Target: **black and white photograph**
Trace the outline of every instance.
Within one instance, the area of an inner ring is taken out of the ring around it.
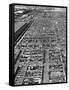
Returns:
[[[69,48],[69,16],[69,0],[0,0],[0,90],[69,90],[69,52],[68,54]]]
[[[34,85],[49,84],[66,83],[67,81],[67,7],[57,6],[51,6],[43,5],[45,6],[39,5],[27,5],[23,4],[23,5],[16,4],[12,7],[14,8],[13,13],[13,17],[14,33],[13,38],[14,36],[13,45],[13,64],[12,62],[13,66],[14,86],[23,85]]]

